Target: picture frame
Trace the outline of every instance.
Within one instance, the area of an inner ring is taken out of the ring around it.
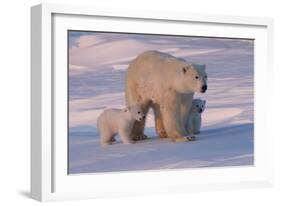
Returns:
[[[270,91],[273,66],[272,54],[273,48],[273,20],[268,18],[228,16],[224,15],[207,15],[186,13],[141,11],[114,9],[52,4],[40,4],[31,8],[31,107],[31,197],[40,201],[47,201],[92,198],[131,195],[204,191],[260,187],[269,187],[273,185],[273,137],[269,130],[269,119]],[[164,26],[174,27],[173,34],[185,34],[187,26],[197,31],[190,35],[203,36],[238,37],[252,38],[256,40],[254,65],[255,93],[254,115],[255,123],[254,166],[238,167],[169,170],[161,171],[144,171],[98,174],[68,175],[67,168],[67,139],[65,135],[67,124],[67,110],[61,109],[66,107],[65,103],[67,99],[67,82],[66,73],[67,55],[64,51],[67,47],[66,30],[76,29],[127,32],[143,33],[145,27],[147,32],[156,33],[155,24],[159,25],[157,33],[166,34],[171,34],[171,30]]]

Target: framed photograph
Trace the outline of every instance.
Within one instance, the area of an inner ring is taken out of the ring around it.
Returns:
[[[271,85],[269,80],[272,76],[272,20],[267,18],[206,15],[179,13],[118,10],[48,4],[41,4],[31,8],[32,72],[32,110],[31,193],[33,198],[42,201],[90,198],[159,193],[168,193],[271,186],[273,175],[272,144],[273,138],[269,130],[269,108]]]

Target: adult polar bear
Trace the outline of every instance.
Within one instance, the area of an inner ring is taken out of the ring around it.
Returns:
[[[155,123],[156,131],[161,138],[168,137],[172,139],[172,141],[188,141],[187,133],[184,126],[187,116],[192,104],[194,92],[200,92],[204,93],[207,89],[207,75],[205,71],[205,65],[189,64],[183,59],[172,56],[168,54],[156,51],[147,51],[137,56],[129,65],[126,78],[126,102],[127,106],[137,105],[141,105],[144,114],[147,114],[149,107],[153,108],[155,116]],[[136,122],[131,133],[133,138],[138,137],[140,138],[145,137],[144,132],[145,120],[140,122]]]

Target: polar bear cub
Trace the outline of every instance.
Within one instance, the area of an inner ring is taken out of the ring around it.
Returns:
[[[189,113],[187,121],[185,127],[189,135],[190,134],[198,134],[200,133],[202,118],[201,116],[204,110],[205,110],[206,102],[205,100],[199,99],[193,99],[191,109]]]
[[[139,105],[135,105],[125,109],[108,109],[103,112],[99,117],[97,121],[97,124],[100,135],[100,142],[103,146],[111,144],[116,139],[113,137],[119,134],[121,141],[125,144],[129,144],[133,142],[131,137],[130,136],[135,121],[141,121],[145,119],[145,115],[143,113]]]

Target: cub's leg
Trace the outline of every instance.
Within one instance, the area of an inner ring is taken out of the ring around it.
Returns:
[[[194,124],[193,117],[189,117],[187,123],[186,127],[188,135],[189,134],[194,134]]]
[[[201,124],[201,120],[202,122],[201,117],[197,117],[199,118],[195,118],[194,121],[194,134],[200,134]]]
[[[180,97],[180,108],[181,122],[187,133],[188,133],[187,128],[188,120],[190,115],[190,111],[192,106],[192,102],[194,95],[194,93],[189,93],[187,94],[181,94]]]
[[[100,144],[103,146],[111,145],[112,143],[112,139],[114,139],[114,134],[112,134],[106,131],[102,131],[104,132],[101,132],[100,137]]]
[[[109,127],[110,123],[103,117],[105,116],[100,116],[102,117],[99,117],[97,124],[98,129],[100,136],[100,144],[103,146],[112,144],[112,139],[116,139],[114,137],[115,134],[112,131],[111,132]]]
[[[133,141],[130,136],[130,128],[128,127],[122,127],[124,128],[120,128],[118,133],[119,133],[121,140],[123,143],[124,144],[132,144],[133,142]]]

